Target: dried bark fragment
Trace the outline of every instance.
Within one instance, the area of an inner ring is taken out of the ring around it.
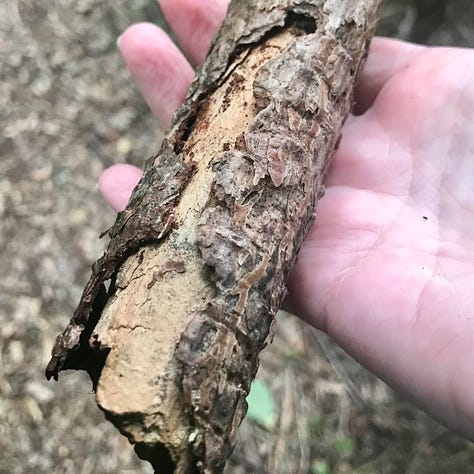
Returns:
[[[147,163],[145,175],[109,233],[111,240],[105,255],[93,266],[93,273],[70,324],[57,340],[46,372],[49,379],[68,367],[88,370],[94,383],[100,408],[134,444],[140,456],[150,460],[159,472],[221,472],[235,441],[238,426],[246,410],[245,398],[257,368],[259,351],[264,347],[274,317],[285,295],[285,282],[296,261],[297,252],[312,221],[315,205],[323,190],[322,179],[352,104],[352,90],[372,33],[378,0],[251,0],[232,3],[227,18],[204,65],[190,89],[187,100],[176,115],[172,129],[159,154]]]

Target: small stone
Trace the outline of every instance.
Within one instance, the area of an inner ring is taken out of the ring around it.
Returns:
[[[15,310],[13,315],[13,319],[20,323],[24,321],[33,321],[37,320],[40,312],[41,306],[41,301],[39,298],[35,298],[28,296],[22,296],[17,299]]]
[[[34,380],[27,382],[26,388],[26,392],[30,394],[34,399],[41,403],[46,403],[50,401],[55,397],[53,391],[46,386],[47,381],[44,383]]]
[[[87,221],[87,217],[88,215],[86,210],[84,209],[77,208],[70,211],[69,216],[69,223],[72,225],[79,225],[84,223]]]
[[[110,126],[115,129],[120,131],[124,131],[129,128],[136,115],[136,110],[132,108],[123,108],[111,116],[110,116],[108,121]]]
[[[64,457],[68,456],[69,452],[69,450],[63,445],[62,444],[59,448],[58,452],[60,457],[64,458]]]
[[[37,402],[36,402],[34,398],[28,397],[25,404],[28,412],[33,420],[34,422],[39,423],[43,421],[44,417],[41,409]]]
[[[12,340],[14,341],[11,341],[8,347],[9,354],[9,358],[13,364],[18,365],[22,363],[24,359],[24,352],[23,345],[20,341],[16,340]]]
[[[44,75],[42,75],[35,79],[31,85],[31,89],[32,91],[36,96],[40,96],[46,93],[50,90],[51,86],[51,80],[48,76]]]
[[[34,170],[31,174],[31,178],[33,181],[42,182],[49,180],[51,177],[53,168],[52,163],[47,163],[42,167]]]
[[[132,144],[130,140],[126,137],[122,137],[116,141],[116,149],[119,155],[124,156],[128,154],[131,150],[132,148]]]

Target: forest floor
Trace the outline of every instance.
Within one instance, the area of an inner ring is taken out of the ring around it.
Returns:
[[[150,466],[138,460],[127,442],[103,416],[95,405],[93,391],[85,373],[64,373],[58,383],[46,382],[43,373],[53,341],[72,315],[93,261],[102,253],[105,243],[97,238],[114,221],[114,212],[105,205],[97,191],[97,177],[112,163],[124,162],[140,165],[157,150],[163,135],[135,88],[117,52],[115,40],[129,23],[145,20],[162,23],[159,9],[153,0],[52,0],[1,0],[0,9],[0,261],[0,474],[37,473],[105,474],[110,473],[151,473]],[[290,315],[280,315],[273,342],[263,353],[258,379],[266,383],[276,404],[277,420],[273,427],[265,429],[249,418],[244,421],[239,434],[239,442],[225,472],[229,473],[314,474],[401,474],[461,474],[474,472],[474,446],[441,426],[356,363],[324,336]],[[471,0],[385,1],[378,33],[430,44],[474,46],[474,4]]]

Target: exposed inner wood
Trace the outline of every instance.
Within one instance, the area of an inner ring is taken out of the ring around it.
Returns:
[[[176,228],[160,246],[143,248],[124,263],[118,275],[115,294],[109,301],[94,331],[94,337],[102,346],[110,349],[97,386],[97,402],[105,410],[119,416],[133,413],[152,414],[147,423],[159,426],[160,438],[166,438],[167,445],[182,449],[187,442],[187,432],[182,430],[184,413],[169,408],[173,404],[179,405],[180,387],[172,382],[176,374],[173,358],[175,347],[187,323],[190,309],[212,296],[213,289],[203,272],[201,256],[196,245],[196,226],[208,199],[213,177],[210,161],[223,152],[227,145],[233,149],[255,115],[256,109],[252,85],[258,69],[267,61],[276,55],[294,39],[294,32],[284,31],[237,57],[230,68],[232,72],[206,103],[207,107],[200,111],[191,135],[187,140],[184,151],[188,159],[197,162],[197,171],[188,184],[175,211]],[[129,427],[127,435],[139,443],[143,435],[141,424]],[[162,377],[169,379],[168,384],[156,383]],[[167,386],[167,394],[161,391]]]

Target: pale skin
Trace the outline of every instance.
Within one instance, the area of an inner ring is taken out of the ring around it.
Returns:
[[[288,284],[293,312],[317,328],[326,332],[351,355],[392,386],[411,397],[435,418],[473,440],[474,432],[474,50],[449,48],[429,48],[388,39],[375,38],[356,92],[356,115],[350,117],[343,129],[342,139],[325,181],[327,192],[317,207],[317,219],[302,248],[296,268]],[[196,66],[204,60],[212,35],[224,18],[228,2],[224,0],[160,0],[160,5],[182,48],[183,54],[162,30],[151,24],[139,24],[129,27],[119,40],[120,51],[137,85],[151,109],[163,126],[169,126],[174,111],[183,100]],[[116,165],[103,172],[98,185],[105,199],[116,210],[123,209],[142,171],[129,165]]]

